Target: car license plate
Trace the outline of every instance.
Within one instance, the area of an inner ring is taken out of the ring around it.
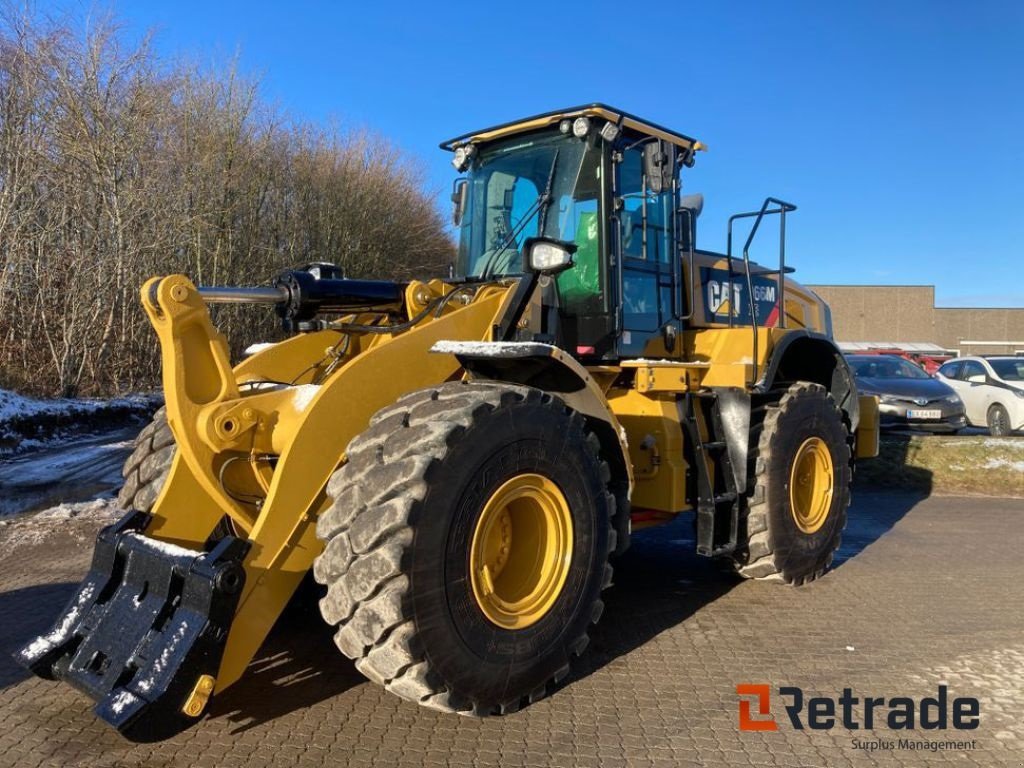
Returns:
[[[908,410],[907,413],[908,418],[915,419],[940,419],[942,414],[941,410],[933,409],[929,410]]]

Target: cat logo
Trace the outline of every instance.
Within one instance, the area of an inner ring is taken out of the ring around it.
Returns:
[[[777,325],[779,314],[779,286],[774,280],[763,275],[752,276],[749,281],[743,276],[724,269],[701,268],[702,283],[707,286],[704,304],[706,322],[728,322],[746,325],[756,322],[760,325],[769,327]]]
[[[732,283],[732,296],[729,295],[729,283],[712,280],[707,282],[708,292],[708,307],[714,315],[738,315],[737,308],[742,307],[741,294],[743,286],[739,283]]]

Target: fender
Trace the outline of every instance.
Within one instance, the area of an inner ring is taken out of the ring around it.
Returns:
[[[633,488],[633,474],[624,430],[608,405],[603,391],[584,366],[562,350],[552,345],[538,342],[482,342],[440,341],[433,345],[430,352],[454,355],[472,379],[499,381],[534,387],[557,394],[568,406],[581,413],[600,440],[603,453],[611,466],[613,477],[625,478],[630,496]]]
[[[845,358],[833,339],[823,334],[805,330],[793,330],[786,333],[775,346],[762,377],[754,386],[755,392],[766,393],[775,388],[778,382],[800,380],[818,383],[826,387],[849,421],[851,433],[856,434],[860,419],[859,400],[854,376]]]

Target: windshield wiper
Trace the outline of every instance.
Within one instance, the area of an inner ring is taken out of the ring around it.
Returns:
[[[553,199],[552,192],[554,178],[559,154],[559,150],[555,150],[545,188],[512,230],[488,258],[481,273],[481,279],[488,279],[500,256],[508,249],[535,214],[540,213],[538,232],[543,234],[548,209]]]

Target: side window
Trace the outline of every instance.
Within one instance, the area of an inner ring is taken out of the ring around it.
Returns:
[[[618,165],[618,181],[616,193],[621,202],[618,239],[622,257],[622,296],[623,336],[619,351],[626,355],[641,353],[648,338],[673,318],[673,225],[672,206],[673,194],[670,189],[656,196],[648,190],[643,174],[643,146],[625,150],[622,161]]]
[[[966,361],[963,366],[960,378],[964,380],[968,380],[973,376],[985,376],[986,372],[983,366],[978,361]]]
[[[618,193],[624,205],[619,213],[622,248],[624,257],[651,263],[670,264],[672,256],[671,242],[672,234],[672,195],[669,190],[659,195],[652,195],[646,188],[643,176],[643,149],[638,147],[626,151],[619,167],[619,182]]]
[[[941,375],[948,379],[958,379],[962,362],[948,362],[941,366],[938,371]]]

